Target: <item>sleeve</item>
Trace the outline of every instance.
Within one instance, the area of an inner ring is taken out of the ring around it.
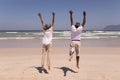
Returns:
[[[77,31],[82,31],[83,29],[83,27],[81,26],[77,28]]]
[[[76,30],[76,29],[74,25],[73,24],[71,28],[73,29],[71,29],[74,33]]]
[[[53,27],[52,26],[47,30],[52,31],[53,29]]]

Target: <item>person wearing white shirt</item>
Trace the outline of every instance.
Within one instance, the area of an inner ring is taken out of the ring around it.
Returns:
[[[40,13],[38,13],[38,15],[40,19],[42,26],[44,35],[42,41],[42,56],[41,61],[42,69],[44,69],[45,55],[46,52],[47,54],[47,64],[49,71],[50,69],[50,61],[51,63],[50,57],[50,53],[52,45],[52,35],[54,28],[54,22],[55,14],[56,13],[52,12],[52,17],[53,15],[52,20],[52,24],[44,24],[42,17],[42,14]]]
[[[81,34],[83,29],[86,22],[86,13],[87,12],[83,11],[83,21],[81,25],[79,22],[75,22],[77,23],[74,25],[73,20],[73,12],[71,9],[69,12],[70,16],[71,28],[71,41],[70,46],[69,57],[70,55],[69,61],[71,61],[74,53],[76,52],[76,66],[79,70],[79,63],[80,53],[81,39]]]

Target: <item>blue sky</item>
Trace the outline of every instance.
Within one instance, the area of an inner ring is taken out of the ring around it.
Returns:
[[[52,18],[51,13],[54,11],[56,13],[55,22],[55,29],[59,30],[66,29],[70,29],[70,27],[69,10],[73,10],[74,12],[73,16],[74,18],[74,23],[77,21],[82,22],[83,17],[82,13],[84,9],[87,13],[87,21],[85,27],[85,29],[92,29],[96,30],[97,29],[101,29],[108,25],[116,25],[120,24],[120,0],[0,0],[0,30],[42,30],[40,22],[38,15],[37,17],[38,12],[41,12],[43,16],[43,19],[45,23],[51,23]]]

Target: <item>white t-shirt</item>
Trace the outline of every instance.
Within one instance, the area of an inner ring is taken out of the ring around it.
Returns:
[[[71,30],[71,40],[81,40],[81,35],[83,28],[84,27],[80,26],[77,28],[75,28],[75,25],[72,25]]]
[[[49,29],[44,31],[44,35],[42,40],[42,44],[47,45],[51,43],[52,41],[52,34],[53,32],[52,25]]]

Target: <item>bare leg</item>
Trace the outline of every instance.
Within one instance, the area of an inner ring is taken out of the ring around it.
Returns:
[[[79,56],[76,56],[76,66],[79,70]]]
[[[43,46],[42,51],[42,56],[41,61],[42,69],[44,69],[44,65],[45,59],[45,48]]]
[[[71,61],[73,57],[73,53],[75,52],[70,51],[69,55],[70,57],[69,56],[69,61]]]
[[[50,45],[48,45],[47,54],[47,60],[48,70],[50,70],[50,47],[51,49]]]

